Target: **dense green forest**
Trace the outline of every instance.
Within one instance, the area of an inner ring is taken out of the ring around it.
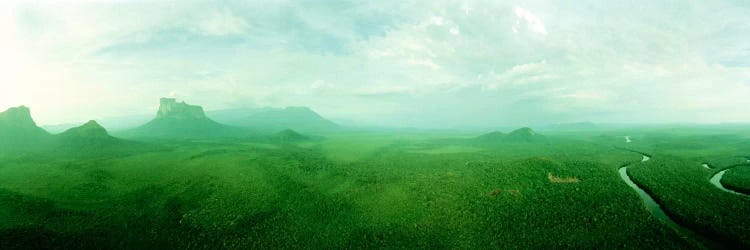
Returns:
[[[676,248],[743,248],[750,245],[750,199],[748,195],[748,132],[739,131],[672,133],[651,129],[539,133],[529,128],[483,134],[461,132],[339,131],[334,133],[304,134],[289,129],[274,133],[249,133],[228,138],[223,134],[192,138],[176,137],[112,137],[94,121],[57,135],[41,134],[46,146],[20,146],[5,148],[0,157],[0,248],[148,248],[171,249],[198,248],[431,248]],[[627,165],[631,179],[654,199],[671,219],[700,237],[691,237],[660,222],[646,208],[636,192],[621,179],[617,169]],[[730,168],[721,183],[738,194],[725,192],[708,181],[715,173]],[[624,141],[622,133],[631,134],[631,142]],[[641,163],[644,154],[652,158]]]

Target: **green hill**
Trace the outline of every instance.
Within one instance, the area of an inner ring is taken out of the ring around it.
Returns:
[[[48,145],[52,141],[52,136],[47,132],[36,125],[31,116],[29,108],[24,106],[11,108],[1,113],[0,114],[0,151],[11,150],[22,150],[42,148]]]
[[[524,127],[515,130],[509,133],[507,137],[505,139],[506,141],[521,142],[529,142],[536,141],[540,140],[544,138],[544,136],[540,135],[530,128],[526,127]]]
[[[475,138],[476,140],[481,141],[488,142],[502,140],[507,136],[506,134],[499,131],[492,131],[494,132],[487,133],[479,136]]]
[[[282,109],[274,108],[267,108],[251,112],[243,117],[238,117],[234,118],[228,117],[222,119],[227,123],[232,125],[250,128],[256,130],[275,131],[287,128],[305,132],[322,132],[340,129],[339,125],[324,118],[312,110],[306,107],[287,107]]]
[[[122,136],[133,137],[172,138],[192,138],[215,137],[222,137],[235,136],[241,134],[244,130],[215,122],[206,116],[201,106],[194,105],[190,105],[184,102],[177,102],[172,98],[161,98],[160,102],[160,106],[155,118],[147,123],[141,126],[122,133]]]
[[[305,141],[310,139],[310,138],[295,131],[290,129],[286,129],[276,133],[273,137],[273,139],[277,140],[290,142],[291,141]]]
[[[497,131],[492,132],[484,134],[474,138],[475,141],[485,143],[498,143],[521,142],[534,142],[544,140],[544,136],[527,127],[523,127],[515,130],[507,134]]]
[[[154,150],[154,146],[118,138],[111,136],[106,129],[95,121],[91,120],[83,125],[69,129],[62,133],[55,135],[54,147],[50,148],[53,152],[58,153],[56,157],[64,158],[69,157],[74,159],[92,157],[112,157],[132,154],[139,152],[146,152]]]
[[[63,143],[90,145],[110,144],[113,143],[118,142],[118,140],[110,135],[105,128],[104,128],[95,121],[92,120],[78,127],[71,128],[60,134],[58,136]]]

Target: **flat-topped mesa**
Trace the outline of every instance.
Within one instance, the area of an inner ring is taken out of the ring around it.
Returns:
[[[245,132],[216,122],[206,116],[202,107],[195,105],[190,105],[183,102],[178,102],[172,98],[161,98],[159,109],[155,118],[143,125],[125,132],[125,136],[140,137],[163,138],[196,138],[219,137],[234,137]]]
[[[178,103],[175,98],[160,98],[160,105],[159,109],[157,113],[157,118],[164,118],[187,119],[202,119],[206,118],[203,108],[200,106],[187,104],[183,101]]]

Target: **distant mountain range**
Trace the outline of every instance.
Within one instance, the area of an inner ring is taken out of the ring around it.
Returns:
[[[304,132],[321,132],[334,131],[342,128],[335,123],[324,118],[312,110],[306,107],[287,107],[285,108],[240,109],[228,110],[221,110],[208,112],[208,115],[219,121],[230,125],[248,128],[255,130],[266,131],[277,131],[285,129],[291,129]]]
[[[53,152],[61,152],[58,156],[87,154],[88,155],[99,155],[115,153],[126,153],[133,150],[141,150],[148,149],[148,145],[111,136],[109,132],[97,122],[92,120],[81,125],[70,128],[58,134],[52,134],[39,127],[32,118],[30,110],[24,106],[12,108],[0,113],[0,154],[19,152],[32,152],[36,151]],[[138,127],[118,133],[120,137],[145,138],[182,139],[191,138],[243,137],[282,142],[299,142],[312,139],[296,131],[288,128],[278,130],[265,136],[251,135],[251,129],[227,125],[215,121],[207,117],[202,107],[177,101],[171,98],[162,98],[156,116],[150,121]],[[280,110],[270,109],[255,113],[241,120],[258,128],[269,129],[288,126],[294,127],[296,121],[317,128],[336,128],[336,124],[330,123],[307,108],[289,108]],[[248,117],[270,120],[253,124]],[[314,121],[309,124],[304,121]]]
[[[258,132],[270,134],[272,139],[282,141],[303,141],[311,138],[300,133],[328,132],[342,129],[339,125],[324,118],[309,108],[300,107],[250,109],[230,109],[205,112],[201,106],[188,104],[172,98],[161,98],[159,107],[154,117],[144,124],[131,129],[117,132],[116,136],[128,138],[162,138],[175,139],[229,137],[248,137]],[[106,129],[95,121],[90,121],[80,126],[68,129],[62,133],[54,135],[37,126],[31,117],[29,109],[24,106],[7,109],[0,114],[0,150],[12,148],[37,148],[52,145],[71,144],[91,145],[120,143],[120,139],[110,136]],[[535,142],[545,140],[544,136],[539,134],[530,128],[524,127],[505,133],[496,130],[472,139],[478,142],[488,143],[509,142]],[[568,128],[582,129],[595,127],[592,123],[577,123],[561,126]]]
[[[298,141],[310,139],[296,131],[313,132],[335,131],[341,127],[322,117],[310,109],[305,107],[219,110],[206,113],[201,106],[188,104],[172,98],[161,98],[159,107],[154,117],[141,125],[128,129],[116,131],[115,136],[130,138],[163,138],[176,139],[218,137],[243,137],[251,134],[264,133],[274,134],[274,138],[284,141]],[[24,106],[19,106],[0,113],[0,150],[7,148],[42,148],[65,142],[88,144],[109,143],[116,143],[118,139],[111,136],[97,121],[89,121],[82,125],[76,124],[59,125],[50,127],[53,132],[60,133],[53,135],[36,125],[31,117],[30,110]],[[209,117],[214,115],[227,124],[218,122]],[[146,121],[141,116],[134,120]],[[126,119],[115,117],[112,121]]]
[[[254,131],[271,133],[280,131],[286,129],[291,129],[308,133],[326,132],[335,131],[342,128],[339,125],[321,116],[310,108],[302,107],[268,108],[256,108],[228,109],[207,111],[203,112],[203,116],[217,123],[224,124],[230,126],[246,128]],[[104,126],[121,134],[120,131],[126,132],[122,134],[128,134],[129,130],[142,126],[143,124],[152,122],[155,118],[151,115],[135,115],[131,116],[119,117],[101,119],[99,122]],[[53,133],[58,133],[70,128],[79,125],[78,124],[63,124],[43,126],[44,129]],[[178,109],[169,113],[181,113],[178,107]],[[160,106],[158,113],[163,112]],[[186,112],[199,112],[195,110]],[[180,104],[175,101],[176,106]],[[187,105],[189,106],[200,107],[193,105]]]

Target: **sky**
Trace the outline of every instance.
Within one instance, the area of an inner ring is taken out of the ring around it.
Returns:
[[[584,121],[613,123],[750,122],[750,1],[738,0],[531,1],[411,1],[405,0],[347,1],[10,1],[0,2],[0,110],[21,105],[29,106],[38,124],[59,124],[111,117],[155,113],[159,97],[173,97],[212,110],[228,108],[306,106],[334,120],[368,125],[443,128],[567,123]]]

